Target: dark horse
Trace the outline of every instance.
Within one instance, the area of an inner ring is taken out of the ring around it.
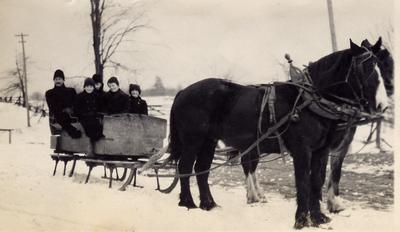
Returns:
[[[331,152],[330,160],[330,164],[331,168],[330,175],[328,182],[328,191],[327,204],[329,212],[337,213],[345,209],[338,198],[339,194],[339,183],[341,176],[341,170],[343,162],[349,150],[352,141],[356,132],[356,127],[351,127],[353,128],[349,128],[347,135],[344,137],[343,141],[337,149]],[[391,54],[386,48],[382,48],[375,53],[377,60],[377,64],[380,73],[383,79],[383,85],[386,90],[387,97],[391,97],[393,94],[394,86],[393,82],[394,78],[394,62],[393,58]],[[369,49],[373,46],[367,41],[369,40],[364,40],[361,45]]]
[[[171,158],[178,161],[181,189],[179,205],[190,208],[196,208],[190,190],[189,176],[194,166],[200,194],[200,208],[209,210],[217,206],[211,194],[208,183],[209,169],[213,160],[215,148],[218,140],[222,140],[225,144],[243,152],[259,138],[258,130],[265,131],[272,126],[268,106],[261,112],[261,104],[265,89],[239,85],[222,79],[205,79],[189,86],[178,93],[173,102],[170,117],[170,145]],[[324,183],[323,174],[326,170],[327,159],[329,152],[339,146],[347,131],[337,131],[339,121],[326,118],[314,113],[309,107],[301,109],[299,105],[307,101],[299,97],[299,88],[292,84],[286,83],[275,84],[276,99],[275,110],[276,119],[284,118],[297,107],[298,122],[287,120],[278,130],[282,135],[282,139],[293,158],[294,164],[297,195],[297,209],[295,217],[295,228],[301,228],[308,225],[308,215],[314,227],[331,220],[320,211],[321,189]],[[375,97],[379,81],[375,71],[376,57],[370,50],[359,46],[350,41],[350,49],[333,53],[311,64],[308,69],[315,89],[318,95],[337,103],[350,102],[366,112],[372,112],[376,110],[376,101]],[[276,139],[268,138],[259,143],[258,149],[253,149],[241,158],[243,168],[249,188],[248,193],[248,202],[259,200],[262,195],[259,191],[255,173],[258,163],[259,153],[279,153],[280,147]],[[374,52],[381,48],[380,40],[370,49]]]

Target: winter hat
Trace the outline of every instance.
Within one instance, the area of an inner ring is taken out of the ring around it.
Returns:
[[[98,74],[94,74],[92,77],[93,81],[96,83],[103,83],[103,80],[102,75]]]
[[[54,74],[53,79],[53,80],[57,77],[61,77],[64,81],[65,79],[65,77],[63,71],[59,69],[57,69]]]
[[[119,82],[117,78],[115,77],[111,77],[107,82],[107,84],[114,83],[118,85],[119,87]]]
[[[84,82],[84,89],[85,87],[90,85],[94,87],[95,85],[95,81],[94,80],[90,78],[86,78]]]
[[[137,90],[139,93],[140,95],[141,93],[141,89],[139,85],[135,84],[130,84],[129,87],[129,92],[130,94],[133,90]]]

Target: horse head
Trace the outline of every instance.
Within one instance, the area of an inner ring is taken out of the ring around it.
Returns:
[[[309,66],[310,75],[317,90],[322,96],[338,103],[344,103],[358,107],[362,110],[371,113],[377,111],[377,103],[376,96],[379,84],[379,75],[376,68],[377,58],[375,54],[381,47],[382,41],[378,39],[377,43],[369,48],[357,45],[350,40],[350,48],[342,51],[336,52],[320,59]]]
[[[381,49],[382,41],[380,37],[377,42],[373,45],[366,47],[362,46],[360,47],[353,43],[350,39],[351,48],[350,48],[353,54],[353,60],[355,68],[354,75],[355,83],[358,88],[354,90],[358,95],[360,104],[363,109],[369,113],[376,112],[379,107],[386,107],[388,104],[388,102],[383,85],[379,83],[383,80],[380,70],[377,68],[378,59],[376,55]],[[365,51],[359,54],[360,49]]]
[[[382,46],[380,50],[373,51],[377,58],[379,70],[383,79],[383,83],[386,90],[386,93],[388,97],[392,96],[394,92],[394,61],[393,57],[390,52],[386,47]],[[372,46],[369,41],[366,39],[361,43],[362,46],[372,50]]]

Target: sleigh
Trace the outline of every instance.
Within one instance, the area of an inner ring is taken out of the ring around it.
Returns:
[[[103,121],[103,134],[106,136],[93,144],[92,144],[79,123],[72,124],[82,132],[82,137],[78,139],[73,139],[64,131],[62,131],[60,136],[52,136],[51,141],[51,149],[60,150],[66,152],[89,154],[93,150],[94,154],[105,156],[121,156],[126,157],[145,156],[149,156],[157,150],[163,147],[163,141],[166,135],[166,120],[155,117],[145,115],[127,114],[120,114],[122,115],[110,116],[104,116]]]
[[[71,124],[82,132],[82,137],[77,139],[70,137],[67,132],[61,130],[60,134],[51,136],[50,148],[55,150],[51,157],[55,162],[53,175],[55,175],[59,161],[64,162],[64,168],[63,175],[65,175],[67,163],[72,160],[72,167],[69,176],[73,175],[77,161],[84,161],[88,167],[88,171],[85,182],[88,183],[92,169],[98,166],[104,166],[104,178],[109,178],[109,187],[111,188],[113,180],[117,180],[122,181],[126,179],[128,169],[130,173],[126,181],[120,190],[124,190],[133,180],[136,187],[136,172],[151,156],[163,149],[163,141],[166,136],[167,120],[151,116],[131,114],[118,114],[120,115],[104,116],[103,121],[103,133],[105,137],[94,143],[91,143],[80,123],[76,122]],[[49,124],[51,128],[61,128],[55,122]],[[119,177],[118,172],[118,168],[123,168],[123,176]],[[157,174],[159,165],[155,164],[153,168]],[[105,169],[110,169],[110,174],[108,177]],[[173,168],[170,164],[163,168]],[[159,182],[157,177],[157,189],[159,189]],[[117,178],[113,179],[114,170]]]

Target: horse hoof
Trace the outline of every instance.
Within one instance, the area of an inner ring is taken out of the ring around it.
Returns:
[[[179,201],[178,206],[185,207],[188,209],[191,209],[198,208],[194,203],[180,202]]]
[[[343,211],[344,211],[344,209],[340,209],[336,210],[332,209],[329,209],[329,212],[334,214],[338,214]]]
[[[189,209],[192,209],[197,208],[196,204],[192,201],[185,201],[181,200],[178,204],[178,206],[185,207]]]
[[[213,208],[217,207],[219,206],[213,201],[201,201],[200,206],[201,209],[209,211],[210,210],[215,209]]]
[[[324,214],[320,212],[315,212],[317,213],[311,213],[310,218],[311,218],[311,222],[313,227],[317,227],[321,224],[325,224],[330,222],[332,220]]]
[[[345,210],[345,206],[344,208],[340,202],[339,204],[340,200],[338,199],[333,200],[335,201],[329,201],[328,199],[327,206],[327,207],[330,213],[335,213],[335,214],[339,213],[344,210]]]
[[[263,202],[263,199],[255,196],[253,197],[248,197],[247,200],[247,204],[251,204],[261,202]]]
[[[308,227],[309,226],[309,222],[308,217],[306,213],[303,213],[296,219],[294,227],[296,229],[301,229],[305,227]]]
[[[259,202],[262,203],[267,203],[268,202],[266,197],[264,195],[260,195],[259,198]]]

